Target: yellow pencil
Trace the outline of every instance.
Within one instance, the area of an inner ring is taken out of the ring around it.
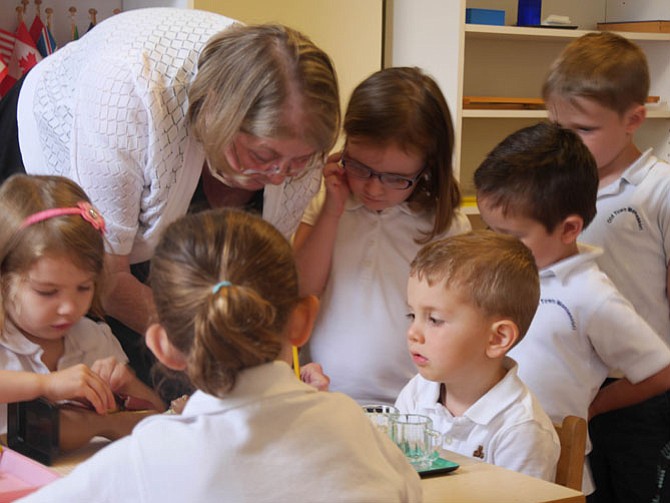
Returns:
[[[293,347],[293,365],[295,373],[298,379],[300,379],[300,369],[298,353],[298,347],[294,346]]]

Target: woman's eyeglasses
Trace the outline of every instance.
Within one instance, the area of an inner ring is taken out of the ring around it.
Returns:
[[[238,152],[236,141],[232,141],[232,149],[238,168],[238,172],[247,175],[264,175],[268,176],[277,175],[281,175],[287,177],[296,177],[301,176],[312,169],[322,165],[324,161],[324,155],[320,152],[305,156],[285,160],[281,158],[276,159],[266,160],[252,149],[245,146],[241,147],[245,149],[247,164],[243,163]]]
[[[345,171],[350,175],[360,179],[369,179],[375,176],[386,187],[397,190],[406,190],[413,186],[422,174],[425,168],[422,168],[414,177],[407,177],[395,174],[379,172],[370,168],[359,162],[349,158],[343,154],[340,162]]]

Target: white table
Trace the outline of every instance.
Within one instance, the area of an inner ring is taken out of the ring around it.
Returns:
[[[422,479],[425,503],[441,502],[476,503],[488,502],[505,503],[585,503],[585,496],[580,492],[561,486],[444,450],[442,457],[458,463],[460,467],[455,471],[445,475]],[[109,443],[105,438],[95,438],[92,442],[82,448],[59,457],[51,468],[61,475],[66,475],[78,464],[82,462]]]
[[[585,496],[580,492],[523,474],[447,451],[443,451],[441,456],[460,465],[458,469],[446,475],[423,479],[424,503],[442,502],[475,503],[489,502],[502,503],[547,503],[552,502],[559,503],[585,503]]]

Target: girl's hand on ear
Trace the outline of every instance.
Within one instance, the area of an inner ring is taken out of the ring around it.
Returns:
[[[309,363],[300,367],[300,376],[302,381],[320,391],[329,391],[330,378],[325,374],[321,365],[317,363]]]
[[[90,403],[98,414],[104,414],[116,408],[116,403],[111,387],[96,373],[82,363],[69,368],[43,375],[43,396],[52,401],[67,400],[76,400]]]
[[[328,161],[323,171],[326,189],[326,195],[323,210],[334,216],[338,217],[343,213],[345,204],[350,192],[350,190],[344,169],[340,163],[341,153],[329,155]]]

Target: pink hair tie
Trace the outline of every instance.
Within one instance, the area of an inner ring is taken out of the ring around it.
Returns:
[[[42,211],[29,216],[22,223],[20,228],[23,229],[33,224],[55,217],[67,215],[79,215],[93,226],[97,230],[104,234],[106,229],[105,222],[101,214],[88,202],[79,202],[76,207],[59,208],[55,208]]]

